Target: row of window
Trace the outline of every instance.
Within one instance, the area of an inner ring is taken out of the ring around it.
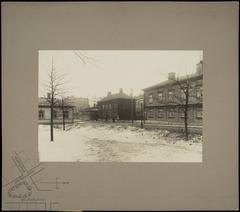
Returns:
[[[112,110],[110,109],[116,110],[118,108],[118,104],[105,104],[98,106],[101,108],[99,109],[106,110]],[[128,104],[120,104],[119,107],[124,108],[126,109],[130,107],[130,105]]]
[[[39,110],[39,119],[45,119],[45,111],[43,110]],[[58,117],[60,112],[59,111],[55,111],[54,109],[53,114],[53,118],[56,119],[58,118],[56,117]],[[64,111],[64,118],[68,119],[69,117],[69,111]]]
[[[117,104],[112,104],[114,105],[110,104],[105,104],[104,106],[104,104],[99,107],[104,110],[105,109],[111,109],[114,108],[112,109],[117,108]]]
[[[200,87],[195,89],[195,95],[189,95],[190,100],[199,99],[201,99],[203,94],[202,93],[202,88]],[[175,93],[173,90],[169,90],[168,93],[167,98],[169,101],[173,101],[177,95]],[[163,101],[164,99],[163,91],[159,91],[161,92],[158,92],[157,97],[158,101]],[[178,94],[178,98],[179,96],[183,101],[186,97],[186,95],[184,91],[182,89],[180,92],[180,97]],[[148,97],[148,101],[149,103],[153,103],[153,94],[149,94]]]
[[[178,116],[178,117],[183,118],[184,118],[184,111],[181,111],[177,112],[174,110],[169,110],[167,114],[168,118],[174,118]],[[164,109],[159,109],[157,115],[158,118],[164,118],[164,113],[165,115],[167,111],[162,110]],[[154,118],[154,110],[149,110],[147,114],[148,118]],[[196,111],[196,118],[202,118],[202,111],[198,110],[200,111]]]

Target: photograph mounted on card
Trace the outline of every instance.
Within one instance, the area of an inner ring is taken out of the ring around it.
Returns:
[[[52,162],[56,161],[89,162],[202,162],[202,132],[203,78],[203,51],[170,51],[158,50],[152,51],[148,50],[136,51],[131,50],[123,51],[111,50],[98,51],[90,50],[86,51],[76,50],[41,51],[39,53],[39,107],[38,144],[40,161]]]

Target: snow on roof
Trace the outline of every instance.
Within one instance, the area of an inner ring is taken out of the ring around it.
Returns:
[[[175,84],[177,80],[178,81],[181,82],[186,80],[188,79],[192,79],[200,77],[204,76],[203,75],[202,73],[198,73],[197,72],[184,76],[178,77],[175,82],[175,80],[167,80],[154,85],[146,88],[142,89],[143,91],[148,90],[153,88],[162,87],[167,86],[165,85]]]
[[[48,102],[46,98],[43,97],[39,97],[38,99],[38,103],[39,107],[50,107],[50,103]],[[64,107],[70,107],[70,108],[75,106],[71,105],[64,105]],[[54,105],[54,107],[57,107],[61,105],[59,105]]]
[[[136,100],[143,99],[144,95],[142,94],[139,95],[134,97]]]

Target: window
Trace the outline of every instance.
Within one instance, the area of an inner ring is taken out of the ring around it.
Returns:
[[[64,117],[64,118],[68,119],[69,117],[69,111],[64,111],[63,115]]]
[[[173,91],[172,90],[168,92],[168,100],[172,101],[173,99]]]
[[[109,109],[111,109],[111,104],[109,104]]]
[[[53,113],[53,118],[56,119],[57,119],[57,111],[54,110]]]
[[[184,118],[184,109],[180,109],[179,112],[179,116],[180,118]]]
[[[149,103],[153,103],[153,95],[151,93],[149,96]]]
[[[197,111],[196,117],[199,119],[202,119],[203,115],[202,116],[202,111],[198,110],[200,111]]]
[[[161,101],[163,100],[163,92],[159,92],[158,95],[158,100]]]
[[[194,90],[193,89],[189,89],[189,101],[192,102],[196,101],[196,97],[194,93]]]
[[[158,112],[158,118],[163,118],[164,114],[164,110],[163,109],[159,109]]]
[[[181,88],[181,93],[180,93],[182,101],[183,100],[185,100],[186,96],[186,95],[182,89]]]
[[[196,95],[197,99],[201,99],[202,97],[202,88],[197,88],[196,91]]]
[[[41,110],[39,112],[39,119],[44,119],[44,112],[45,111]]]
[[[169,111],[168,116],[170,118],[175,118],[175,111],[173,109]]]
[[[154,118],[154,111],[152,109],[148,111],[148,118]]]

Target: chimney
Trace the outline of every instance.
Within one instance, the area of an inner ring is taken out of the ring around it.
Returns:
[[[168,80],[175,80],[176,79],[175,76],[175,72],[171,72],[169,73],[168,74]]]
[[[202,74],[203,72],[203,61],[201,60],[196,66],[196,71],[198,74]]]
[[[112,95],[111,94],[110,90],[109,92],[108,90],[108,96]]]
[[[124,89],[120,88],[119,93],[122,94],[123,94],[123,90]]]

